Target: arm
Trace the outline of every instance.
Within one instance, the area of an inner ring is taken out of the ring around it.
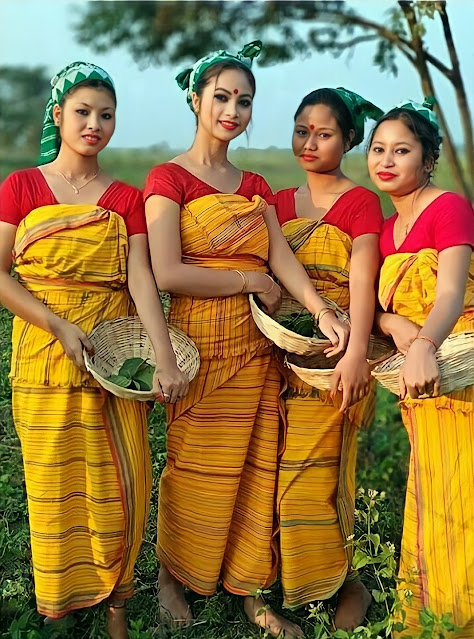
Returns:
[[[415,398],[426,393],[435,395],[439,395],[439,370],[435,357],[436,350],[450,333],[462,313],[464,297],[472,250],[470,246],[462,245],[445,249],[438,254],[438,268],[435,303],[417,337],[427,337],[434,342],[436,346],[424,339],[415,339],[409,349],[400,376],[400,389],[402,399],[408,393],[410,397]]]
[[[371,379],[370,369],[366,359],[369,338],[373,324],[375,305],[375,282],[378,270],[379,259],[378,242],[378,235],[374,233],[368,233],[355,238],[353,242],[349,280],[351,329],[348,346],[345,354],[336,367],[332,382],[332,395],[338,390],[340,382],[342,384],[343,396],[342,403],[340,408],[341,412],[361,399],[368,392],[368,385]]]
[[[155,353],[156,365],[154,380],[154,388],[157,392],[157,398],[173,403],[186,394],[188,387],[188,381],[186,377],[178,368],[175,355],[170,340],[165,317],[150,265],[147,238],[145,234],[136,234],[129,237],[129,255],[127,265],[128,288],[133,299],[138,313],[149,336]]]
[[[52,334],[61,342],[66,354],[76,365],[85,370],[84,362],[82,353],[83,349],[92,350],[92,345],[84,332],[77,326],[57,316],[44,304],[38,300],[17,281],[11,276],[12,254],[17,226],[4,222],[0,222],[0,303],[13,313],[28,322]]]
[[[243,292],[243,281],[241,276],[233,270],[221,270],[209,268],[204,268],[182,263],[182,251],[180,235],[180,208],[177,203],[163,196],[153,195],[148,198],[145,204],[152,266],[157,285],[161,290],[178,294],[206,298],[231,296]],[[245,271],[249,284],[245,289],[246,293],[263,293],[269,290],[271,283],[268,277],[264,274],[251,271]]]
[[[275,211],[274,206],[269,206],[264,215],[269,235],[270,250],[269,255],[269,262],[271,270],[284,285],[288,292],[314,315],[317,317],[322,310],[326,308],[324,301],[316,291],[302,264],[296,258],[281,231]],[[333,311],[322,314],[319,325],[322,331],[336,348],[328,349],[327,355],[332,356],[344,350],[347,343],[349,332],[348,327],[337,320]]]

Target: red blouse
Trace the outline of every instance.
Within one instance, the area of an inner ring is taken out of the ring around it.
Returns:
[[[0,187],[0,221],[7,222],[16,226],[33,210],[42,206],[59,204],[39,168],[31,168],[14,172],[7,177]],[[122,216],[125,222],[129,236],[147,232],[143,201],[141,192],[136,188],[119,181],[114,181],[105,191],[96,205],[112,211]]]
[[[383,217],[378,196],[370,190],[360,186],[356,186],[340,196],[322,219],[325,223],[336,227],[353,239],[359,236],[370,233],[380,233],[383,225]],[[297,218],[294,195],[298,187],[282,190],[276,193],[273,203],[275,204],[278,219],[281,225],[290,220]]]
[[[455,193],[447,192],[439,196],[425,208],[415,222],[412,228],[398,249],[395,246],[393,237],[394,225],[397,218],[396,213],[385,221],[380,239],[380,248],[382,259],[394,253],[416,253],[423,249],[433,249],[439,252],[450,247],[466,244],[474,248],[474,210],[467,200]]]
[[[221,193],[216,189],[198,178],[181,166],[172,162],[167,162],[152,169],[147,178],[144,191],[144,200],[153,195],[160,195],[172,200],[181,207],[193,200],[207,195]],[[250,200],[255,195],[259,195],[268,202],[273,196],[272,190],[263,177],[255,173],[243,171],[241,183],[235,194],[243,196]]]

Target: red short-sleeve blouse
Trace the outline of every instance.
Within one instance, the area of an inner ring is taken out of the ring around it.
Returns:
[[[17,226],[31,211],[42,206],[59,204],[39,168],[31,168],[15,172],[8,176],[0,187],[0,220]],[[143,201],[141,191],[134,187],[119,181],[114,181],[106,190],[97,203],[101,207],[115,212],[123,217],[127,228],[128,236],[147,232]]]
[[[193,200],[207,195],[219,193],[215,188],[198,178],[181,166],[172,162],[167,162],[152,169],[147,178],[144,191],[144,200],[153,195],[160,195],[172,200],[181,207]],[[235,194],[243,196],[250,200],[255,195],[259,195],[268,202],[273,196],[272,190],[263,177],[255,173],[243,171],[241,183]]]
[[[397,249],[394,243],[393,234],[397,213],[385,221],[380,239],[380,249],[382,260],[393,253],[416,253],[423,249],[433,249],[439,252],[450,247],[466,244],[474,248],[474,210],[467,200],[455,193],[447,192],[440,195],[423,210],[405,239]]]
[[[379,198],[375,193],[361,186],[357,186],[342,194],[339,198],[323,217],[323,222],[336,227],[353,239],[361,235],[372,233],[380,234],[383,223],[383,217]],[[289,220],[297,218],[294,195],[298,187],[278,191],[274,197],[274,202],[280,226]]]

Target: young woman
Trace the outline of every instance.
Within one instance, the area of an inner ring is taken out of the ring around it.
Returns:
[[[474,476],[474,386],[470,385],[447,395],[439,396],[439,368],[434,354],[449,334],[474,330],[474,267],[472,257],[474,242],[474,211],[461,196],[437,188],[431,181],[431,174],[438,157],[441,138],[438,124],[428,101],[422,105],[407,101],[390,111],[379,120],[371,136],[368,159],[370,177],[379,189],[389,194],[397,212],[384,223],[380,244],[383,263],[380,275],[379,301],[385,312],[377,317],[382,331],[393,337],[400,351],[406,355],[400,378],[402,419],[410,437],[411,453],[405,510],[400,570],[400,588],[409,636],[420,630],[419,611],[428,607],[437,615],[451,612],[454,623],[462,629],[456,637],[474,637]],[[405,600],[405,590],[409,590],[414,594]]]
[[[147,256],[146,225],[140,191],[106,175],[98,165],[98,153],[107,145],[114,131],[116,99],[112,78],[102,69],[90,63],[76,62],[63,69],[52,81],[52,94],[46,110],[41,149],[41,167],[15,172],[3,182],[0,193],[0,302],[15,314],[11,371],[13,415],[22,446],[29,511],[35,589],[38,611],[52,620],[106,599],[109,605],[108,628],[111,638],[128,638],[123,603],[133,592],[133,571],[146,523],[151,474],[147,437],[147,409],[144,403],[120,399],[105,392],[85,370],[82,349],[92,350],[87,335],[100,322],[133,313],[133,300],[152,341],[158,363],[154,383],[158,397],[172,402],[186,393],[187,381],[178,369]],[[11,278],[12,252],[18,279]]]
[[[370,595],[351,570],[352,552],[348,537],[352,534],[355,491],[356,434],[358,427],[371,421],[374,408],[374,390],[366,358],[369,337],[373,323],[375,304],[375,281],[379,265],[378,239],[383,220],[378,197],[370,191],[356,184],[341,171],[343,154],[363,140],[365,119],[379,117],[382,111],[356,94],[344,89],[321,88],[305,96],[296,112],[292,144],[295,157],[306,173],[307,181],[305,185],[280,191],[275,196],[277,217],[283,232],[297,258],[305,268],[317,292],[326,296],[350,313],[352,328],[347,350],[335,369],[332,392],[320,392],[304,383],[292,371],[288,375],[285,402],[287,423],[284,451],[280,460],[277,507],[279,517],[283,591],[286,604],[295,606],[330,597],[340,591],[335,621],[336,627],[350,629],[361,624],[370,601]],[[342,385],[342,396],[335,392]]]
[[[183,584],[200,594],[211,595],[220,579],[229,592],[244,596],[247,617],[276,635],[284,631],[286,637],[301,636],[301,630],[270,611],[259,613],[265,604],[255,593],[275,581],[277,557],[272,546],[279,418],[278,401],[280,382],[268,340],[258,331],[250,313],[248,293],[253,293],[269,311],[276,309],[280,298],[280,288],[268,274],[269,267],[297,299],[319,318],[320,329],[330,338],[335,353],[345,348],[348,332],[321,300],[280,232],[274,209],[264,202],[273,195],[262,176],[236,169],[227,158],[228,143],[246,130],[250,120],[256,80],[250,70],[251,58],[260,52],[261,42],[246,45],[236,56],[220,50],[205,57],[177,78],[198,121],[195,138],[191,149],[151,171],[145,188],[146,208],[152,262],[158,286],[171,293],[170,320],[187,332],[199,347],[202,362],[199,375],[192,383],[187,397],[168,408],[168,462],[161,478],[157,553],[160,560],[160,605],[173,620],[189,621],[191,613],[183,595]]]

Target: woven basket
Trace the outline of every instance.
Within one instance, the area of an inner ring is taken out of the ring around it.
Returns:
[[[341,353],[328,359],[322,354],[304,357],[293,354],[288,354],[285,358],[285,365],[292,370],[303,381],[309,385],[321,390],[330,390],[332,374],[336,365],[345,354]],[[396,349],[392,341],[376,336],[370,335],[367,357],[369,364],[371,368],[376,366],[394,353]]]
[[[268,315],[260,308],[252,294],[249,295],[251,311],[255,322],[262,333],[280,348],[288,352],[300,355],[311,355],[321,353],[332,344],[328,339],[311,338],[300,335],[283,326],[274,319],[274,317],[289,315],[295,312],[299,312],[303,310],[301,304],[292,298],[283,290],[282,302],[277,312],[272,316]],[[323,298],[326,305],[335,311],[339,320],[349,323],[349,315],[343,311],[333,302],[327,298]]]
[[[94,355],[90,356],[85,350],[84,355],[86,368],[104,389],[121,398],[143,401],[155,400],[155,395],[150,391],[141,391],[123,388],[107,380],[110,375],[117,374],[123,363],[130,358],[139,357],[154,365],[156,364],[154,352],[151,342],[139,318],[135,317],[122,317],[101,323],[88,336],[95,350]],[[196,376],[200,365],[200,359],[197,347],[179,328],[168,326],[171,343],[175,353],[179,369],[186,374],[190,381]]]
[[[449,335],[436,353],[436,357],[440,372],[440,394],[445,395],[451,392],[462,389],[474,384],[474,331],[454,333]],[[399,395],[399,374],[406,357],[398,353],[379,365],[372,371],[372,375],[384,386],[394,394]]]

